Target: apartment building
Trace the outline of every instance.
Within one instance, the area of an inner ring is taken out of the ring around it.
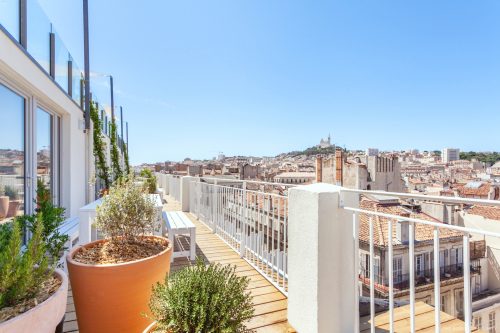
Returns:
[[[377,298],[387,299],[389,289],[389,264],[388,243],[393,242],[393,269],[394,299],[403,303],[409,299],[409,241],[410,237],[409,224],[404,218],[414,218],[441,223],[436,219],[422,212],[415,206],[403,203],[396,197],[382,197],[370,195],[362,199],[360,203],[360,208],[367,210],[388,214],[402,216],[401,221],[390,221],[385,218],[376,216],[372,218],[374,237],[374,279]],[[443,229],[440,233],[440,252],[441,310],[456,317],[463,317],[463,233],[447,229]],[[434,305],[434,276],[433,227],[421,224],[415,226],[415,254],[414,258],[415,270],[415,299],[431,305]],[[370,275],[370,251],[369,247],[370,233],[370,216],[361,213],[359,238],[360,286],[363,295],[369,295]],[[471,285],[473,294],[481,292],[481,274],[480,255],[475,255],[472,261],[471,276]],[[392,240],[388,236],[388,223],[392,223]]]
[[[445,163],[449,163],[453,161],[456,161],[460,159],[460,149],[454,148],[444,148],[442,151],[442,162]]]

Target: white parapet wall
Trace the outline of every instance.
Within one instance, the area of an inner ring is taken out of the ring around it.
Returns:
[[[181,208],[183,212],[189,212],[190,210],[190,183],[197,180],[199,178],[189,176],[185,176],[181,178],[180,187],[180,196]]]
[[[341,203],[353,207],[359,207],[359,195],[348,193],[339,194],[342,187],[321,183],[291,188],[289,192],[289,224],[288,235],[289,239],[288,274],[288,321],[299,332],[340,333],[357,331],[358,309],[356,262],[357,256],[357,246],[354,234],[352,214],[340,208]]]

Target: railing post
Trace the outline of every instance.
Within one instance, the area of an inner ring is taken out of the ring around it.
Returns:
[[[181,210],[184,212],[189,212],[190,196],[189,189],[190,191],[190,183],[195,180],[195,177],[187,176],[185,176],[180,179],[180,194]]]
[[[216,233],[217,231],[217,185],[218,184],[217,179],[214,179],[214,185],[212,188],[212,223],[213,227],[212,229],[213,233]]]
[[[243,211],[241,224],[240,249],[240,257],[245,257],[246,241],[247,229],[246,231],[247,219],[248,201],[246,187],[246,181],[243,181],[242,186],[242,198],[243,202],[242,203]]]
[[[357,317],[358,298],[358,277],[354,276],[356,259],[358,255],[358,245],[353,234],[353,214],[340,208],[344,206],[357,208],[359,204],[359,195],[352,193],[341,193],[341,187],[322,183],[296,187],[289,189],[288,266],[288,321],[299,332],[339,333],[346,332],[355,332]]]
[[[169,188],[170,190],[170,178],[173,176],[165,174],[167,175],[164,175],[165,179],[164,180],[165,187],[164,190],[165,195],[169,195],[170,193]]]

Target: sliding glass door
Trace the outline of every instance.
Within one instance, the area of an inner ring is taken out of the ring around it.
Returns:
[[[36,105],[36,100],[23,97],[0,83],[0,224],[12,220],[15,216],[32,213],[35,207],[31,203],[35,200],[37,186],[39,182],[47,186],[50,190],[54,204],[59,204],[59,147],[60,117]]]

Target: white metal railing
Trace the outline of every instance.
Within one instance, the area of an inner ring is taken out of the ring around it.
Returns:
[[[287,294],[287,261],[288,246],[287,242],[288,220],[288,197],[275,194],[249,190],[242,188],[220,185],[198,181],[194,181],[189,184],[190,200],[190,211],[194,214],[225,242],[283,293]]]
[[[470,255],[470,239],[472,234],[494,237],[500,237],[500,233],[455,225],[408,217],[352,207],[343,206],[341,198],[341,209],[352,212],[353,234],[355,244],[359,244],[359,214],[364,214],[368,217],[369,239],[369,248],[370,258],[369,263],[370,332],[375,332],[375,305],[378,301],[375,297],[375,280],[374,225],[374,218],[384,218],[387,224],[388,252],[388,267],[389,293],[388,297],[389,313],[389,331],[394,333],[394,312],[395,302],[394,298],[393,263],[393,222],[404,221],[409,222],[409,240],[408,244],[409,266],[409,295],[410,317],[410,332],[415,332],[415,226],[424,225],[432,229],[433,240],[434,304],[434,318],[435,332],[440,332],[441,314],[440,238],[440,230],[445,229],[457,231],[462,235],[463,250],[463,277],[464,281],[463,296],[463,315],[465,332],[471,332],[472,324],[471,266]],[[345,189],[341,189],[341,193],[344,192],[395,197],[402,199],[411,199],[422,202],[434,202],[458,205],[473,205],[500,206],[500,201],[420,195],[403,193],[394,193],[379,191],[369,191]],[[360,264],[356,261],[354,276],[358,278]],[[356,316],[354,326],[359,332],[359,320]],[[357,299],[359,295],[357,290],[355,297]],[[355,255],[356,260],[359,260],[359,256]]]

